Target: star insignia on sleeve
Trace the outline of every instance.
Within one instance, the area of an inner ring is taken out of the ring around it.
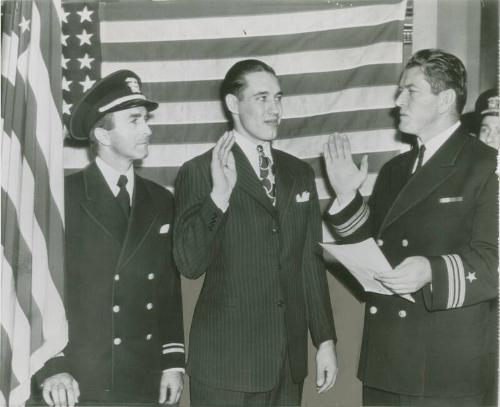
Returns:
[[[471,283],[475,280],[477,280],[477,278],[475,274],[477,273],[474,272],[469,272],[466,278]]]

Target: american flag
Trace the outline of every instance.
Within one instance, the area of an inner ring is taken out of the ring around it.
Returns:
[[[152,122],[153,133],[149,156],[139,165],[139,173],[171,189],[180,166],[186,161],[211,148],[227,127],[219,99],[219,84],[230,66],[239,60],[249,58],[261,59],[272,66],[278,74],[285,97],[283,102],[284,116],[274,147],[284,150],[308,162],[315,169],[317,186],[323,210],[332,195],[325,182],[320,153],[328,135],[335,131],[348,133],[357,161],[365,153],[369,154],[370,174],[362,189],[364,195],[370,194],[379,169],[386,161],[406,147],[395,138],[394,119],[391,114],[403,56],[403,29],[406,0],[347,0],[331,1],[295,0],[257,0],[249,2],[228,0],[206,1],[168,1],[130,0],[118,2],[82,3],[64,6],[68,19],[78,26],[68,40],[75,44],[81,58],[88,54],[93,60],[92,71],[80,67],[76,59],[70,59],[79,77],[73,80],[75,90],[81,91],[87,78],[93,80],[97,79],[99,58],[102,76],[119,69],[130,69],[136,72],[144,82],[143,93],[161,103]],[[64,154],[65,167],[68,173],[81,168],[89,162],[87,151],[80,146],[67,145]],[[97,51],[91,54],[88,44],[79,45],[83,29]],[[90,20],[82,21],[81,14],[85,8],[95,26],[97,31],[89,32]],[[331,237],[325,227],[323,240],[332,241]]]
[[[30,394],[31,377],[51,357],[61,352],[67,341],[67,327],[63,304],[63,266],[64,262],[63,231],[63,139],[61,115],[61,48],[60,5],[50,0],[8,1],[2,3],[1,123],[2,131],[1,151],[2,155],[1,198],[1,246],[2,252],[0,302],[0,405],[22,406]]]

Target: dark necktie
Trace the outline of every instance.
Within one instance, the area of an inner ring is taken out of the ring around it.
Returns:
[[[130,196],[126,188],[126,185],[128,181],[127,177],[124,175],[120,175],[120,176],[118,180],[117,185],[120,189],[118,194],[116,197],[117,200],[126,217],[128,218],[130,210]]]
[[[416,172],[421,168],[423,164],[423,160],[426,148],[424,144],[422,144],[419,149],[417,160],[417,164],[415,169],[415,173]]]
[[[260,178],[262,186],[263,186],[267,196],[271,199],[272,204],[275,205],[276,201],[276,195],[274,175],[273,166],[269,158],[265,154],[262,145],[258,145],[257,150],[259,154],[259,162]]]

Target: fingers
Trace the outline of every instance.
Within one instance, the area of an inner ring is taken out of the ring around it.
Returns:
[[[364,177],[366,177],[368,173],[368,155],[366,154],[362,157],[360,169]]]
[[[319,385],[318,392],[319,394],[323,393],[327,391],[333,386],[336,376],[336,368],[334,373],[333,368],[325,367],[322,373],[322,375],[323,379],[321,384],[317,383],[318,387]]]
[[[164,381],[162,380],[160,385],[159,400],[159,404],[164,404],[166,400],[167,394],[167,387],[166,383],[162,382]]]
[[[51,387],[47,385],[44,385],[42,395],[44,400],[48,405],[53,406],[54,406],[54,402],[51,396]]]
[[[221,162],[222,166],[226,167],[228,163],[228,158],[231,152],[231,149],[234,144],[235,140],[234,136],[231,134],[225,141],[223,146],[221,150]]]
[[[166,398],[166,401],[163,401],[167,404],[176,404],[180,399],[183,387],[182,384],[174,383],[168,386],[168,390],[166,393],[168,394],[168,398]]]

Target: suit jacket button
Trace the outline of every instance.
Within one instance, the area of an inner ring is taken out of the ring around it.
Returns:
[[[407,247],[409,243],[407,239],[403,239],[401,242],[401,243],[403,247]]]
[[[370,314],[376,314],[378,311],[377,307],[375,306],[371,306],[369,309]]]
[[[405,318],[407,316],[407,312],[405,310],[401,310],[398,312],[398,316],[401,318]]]
[[[122,341],[121,338],[117,337],[116,339],[115,337],[113,341],[114,345],[120,345]]]
[[[279,230],[277,227],[273,227],[272,232],[276,234],[277,232],[278,234]]]

